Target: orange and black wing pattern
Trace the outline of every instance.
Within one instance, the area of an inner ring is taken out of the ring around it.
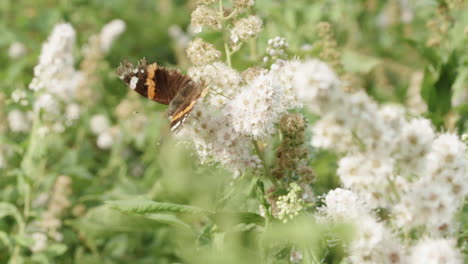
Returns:
[[[159,103],[169,105],[166,115],[170,118],[171,126],[171,130],[176,131],[179,129],[187,116],[193,108],[197,100],[203,92],[202,85],[196,83],[189,77],[181,73],[175,69],[169,69],[159,66],[155,63],[149,64],[144,58],[138,62],[137,67],[126,61],[122,62],[116,71],[118,75],[132,90],[149,99]]]

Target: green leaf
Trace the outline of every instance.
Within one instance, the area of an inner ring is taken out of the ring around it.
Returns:
[[[133,214],[129,214],[110,208],[107,206],[100,206],[88,211],[87,215],[79,220],[71,222],[72,225],[85,235],[95,237],[99,237],[120,232],[130,232],[153,231],[157,228],[163,226],[168,226],[161,222],[153,220],[142,215]]]
[[[190,229],[190,226],[181,220],[177,217],[171,214],[166,214],[154,213],[150,213],[152,214],[147,214],[144,216],[152,220],[153,220],[170,225],[182,227],[189,229]]]
[[[454,50],[445,63],[441,64],[437,73],[433,73],[429,67],[426,67],[421,91],[421,95],[428,105],[429,117],[437,127],[441,127],[443,124],[445,116],[451,109],[452,89],[454,83],[457,77],[458,69],[458,53]]]
[[[12,244],[9,237],[8,238],[8,234],[6,232],[0,231],[0,243],[1,241],[0,245],[3,245],[9,248],[10,250],[12,246]]]
[[[59,256],[64,254],[66,252],[67,248],[66,244],[56,243],[51,245],[47,248],[47,252],[55,256]]]
[[[13,238],[15,242],[19,245],[23,246],[24,247],[31,247],[34,243],[34,239],[31,237],[24,235],[14,235]]]
[[[414,48],[426,59],[434,66],[438,65],[441,61],[441,59],[435,49],[427,47],[424,42],[418,41],[411,39],[405,39],[405,40],[408,44]]]
[[[231,222],[235,224],[254,224],[262,226],[265,224],[265,218],[260,215],[255,213],[247,212],[219,212],[210,217],[214,220],[213,221],[220,225],[224,222],[229,219],[229,222]]]
[[[0,202],[0,218],[2,218],[9,215],[14,217],[19,226],[20,230],[23,230],[25,224],[21,215],[19,211],[16,207],[16,206],[10,203],[4,202]]]
[[[169,212],[192,213],[196,214],[201,213],[208,213],[208,211],[204,209],[198,207],[162,202],[157,202],[149,200],[137,199],[135,200],[131,200],[109,201],[107,202],[111,207],[119,210],[123,212],[141,214],[153,213],[158,212]]]

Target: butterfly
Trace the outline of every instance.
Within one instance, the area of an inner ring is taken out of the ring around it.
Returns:
[[[149,64],[145,59],[141,59],[138,63],[136,67],[126,60],[122,62],[116,71],[120,79],[124,81],[130,88],[145,97],[158,103],[164,104],[169,106],[165,114],[170,120],[171,131],[175,132],[179,130],[190,112],[191,112],[198,98],[205,95],[207,90],[203,88],[203,84],[193,81],[189,76],[182,74],[179,70],[162,67],[155,63]]]

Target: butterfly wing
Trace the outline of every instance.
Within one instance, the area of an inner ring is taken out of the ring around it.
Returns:
[[[169,104],[169,107],[165,114],[170,118],[172,131],[177,131],[185,120],[187,116],[192,110],[196,101],[201,95],[203,91],[202,86],[196,83],[189,77],[184,75],[177,70],[160,67],[155,63],[149,65],[144,58],[137,63],[139,64],[135,67],[127,61],[122,62],[116,71],[119,77],[132,89],[141,95],[147,98],[162,104]]]
[[[172,101],[166,113],[167,116],[169,116],[171,124],[171,131],[178,131],[188,115],[192,111],[197,99],[202,95],[202,86],[190,80],[189,82],[184,83],[175,97]]]
[[[168,69],[158,66],[156,63],[148,64],[144,58],[138,62],[136,67],[127,61],[122,62],[117,69],[117,73],[120,79],[121,79],[132,89],[141,95],[149,99],[159,103],[168,105],[176,95],[181,86],[181,82],[188,78],[175,69]]]

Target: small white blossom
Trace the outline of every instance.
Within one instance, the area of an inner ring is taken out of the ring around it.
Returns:
[[[27,50],[24,44],[19,42],[15,42],[11,44],[8,50],[8,56],[13,59],[16,59],[26,55],[27,51]]]
[[[30,248],[31,251],[35,253],[43,251],[47,248],[47,237],[44,233],[36,232],[31,235],[31,236],[34,242],[34,243]]]
[[[97,146],[101,149],[106,150],[111,148],[114,142],[114,139],[110,131],[106,131],[100,134],[99,135],[97,139]]]
[[[110,126],[110,122],[106,115],[100,114],[99,114],[91,117],[90,124],[91,130],[94,134],[98,135],[102,133],[107,130]]]
[[[21,89],[16,89],[12,92],[11,96],[11,100],[12,98],[13,102],[17,103],[23,106],[27,106],[29,103],[27,96],[27,92]]]
[[[31,120],[30,116],[26,113],[16,109],[11,111],[8,114],[8,122],[10,130],[14,132],[27,132],[30,130],[31,126]]]
[[[78,104],[74,103],[67,105],[66,109],[66,113],[65,113],[67,121],[70,122],[72,122],[78,119],[80,115],[80,107]]]

